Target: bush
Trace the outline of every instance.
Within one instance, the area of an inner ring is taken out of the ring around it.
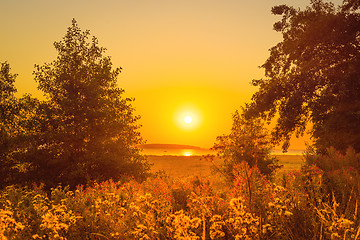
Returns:
[[[313,164],[323,171],[323,187],[324,195],[331,204],[332,205],[335,201],[340,204],[339,210],[347,217],[351,217],[355,212],[359,218],[360,216],[359,212],[357,211],[358,201],[360,198],[360,153],[356,153],[353,148],[348,148],[345,154],[341,153],[334,148],[329,148],[325,154],[317,154],[310,149],[306,152],[305,159],[307,165]]]
[[[279,167],[277,158],[271,155],[272,146],[269,134],[263,123],[259,118],[247,119],[242,112],[241,114],[237,110],[233,116],[233,123],[230,135],[217,136],[217,141],[212,149],[218,152],[218,156],[225,161],[219,169],[231,182],[234,178],[233,172],[234,166],[244,161],[251,167],[257,166],[260,172],[270,178]]]

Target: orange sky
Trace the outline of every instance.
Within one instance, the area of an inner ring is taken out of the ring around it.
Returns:
[[[310,1],[266,0],[251,1],[229,0],[156,0],[106,1],[84,0],[71,1],[21,0],[2,0],[0,14],[1,35],[0,40],[0,62],[9,61],[13,73],[19,73],[16,84],[19,94],[30,93],[37,97],[42,97],[32,76],[34,65],[52,61],[57,57],[52,42],[61,40],[71,23],[72,17],[76,19],[82,30],[90,29],[91,34],[98,37],[100,46],[106,47],[108,55],[112,57],[114,66],[121,66],[123,70],[118,79],[118,85],[126,90],[126,96],[135,97],[136,113],[142,117],[140,122],[143,126],[141,130],[142,136],[149,143],[170,143],[194,145],[204,147],[211,147],[215,141],[216,136],[230,132],[232,120],[231,116],[233,112],[250,99],[256,88],[250,86],[250,80],[263,76],[263,72],[259,67],[269,55],[268,49],[281,40],[281,35],[272,30],[272,24],[280,18],[270,14],[272,5],[287,4],[294,6],[306,6]],[[187,114],[193,115],[194,120],[191,127],[180,121]],[[295,142],[290,148],[304,148],[303,140]]]

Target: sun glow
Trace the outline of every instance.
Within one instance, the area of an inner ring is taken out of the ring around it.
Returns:
[[[184,118],[184,122],[188,124],[192,123],[192,117],[191,116],[187,116]]]
[[[201,111],[195,107],[193,106],[186,106],[179,108],[176,112],[174,118],[175,121],[177,126],[181,129],[187,131],[192,131],[197,129],[201,126],[202,120]]]

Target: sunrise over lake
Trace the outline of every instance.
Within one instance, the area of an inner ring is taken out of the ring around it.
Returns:
[[[360,239],[360,0],[222,0],[105,0],[48,1],[42,0],[1,0],[0,16],[0,239],[95,239],[155,239],[223,240],[228,239],[298,239]]]
[[[0,60],[9,62],[14,73],[19,74],[15,83],[18,96],[28,92],[41,99],[43,95],[38,89],[33,77],[34,65],[52,61],[57,55],[52,43],[61,39],[74,17],[82,30],[90,30],[90,34],[97,37],[101,46],[107,49],[105,55],[111,56],[113,67],[122,67],[122,71],[117,80],[119,86],[125,90],[125,96],[134,98],[135,113],[141,116],[140,120],[142,137],[149,143],[168,143],[193,145],[207,148],[212,147],[217,136],[230,132],[233,113],[251,99],[252,94],[257,90],[249,82],[264,76],[264,70],[259,68],[269,56],[269,49],[281,40],[281,34],[273,30],[272,24],[280,18],[271,14],[271,8],[276,5],[285,3],[299,7],[307,5],[308,1],[200,1],[110,1],[103,4],[96,1],[66,1],[61,3],[42,1],[35,3],[24,1],[17,2],[3,1],[1,18],[3,23],[1,43],[2,48]],[[290,148],[297,149],[305,149],[304,140],[297,140]],[[194,114],[192,124],[182,124],[182,116]]]

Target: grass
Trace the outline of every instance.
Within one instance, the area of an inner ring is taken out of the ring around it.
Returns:
[[[279,163],[283,166],[280,171],[285,171],[300,170],[301,166],[303,163],[303,156],[301,155],[277,155],[278,160],[279,158]]]
[[[359,156],[350,151],[345,155],[333,151],[327,155],[314,158],[318,164],[327,167],[327,172],[314,165],[301,166],[302,156],[279,156],[280,163],[285,167],[280,171],[302,170],[283,175],[282,181],[271,181],[261,174],[257,168],[251,168],[244,162],[234,166],[234,181],[223,184],[212,176],[208,177],[212,163],[196,156],[189,157],[173,156],[150,156],[149,160],[154,163],[152,171],[165,170],[170,176],[164,175],[152,176],[140,183],[132,180],[115,182],[111,180],[100,183],[95,183],[87,187],[79,186],[72,191],[67,187],[57,186],[48,193],[35,183],[30,187],[8,186],[0,191],[0,239],[11,239],[15,240],[26,239],[74,240],[81,239],[157,239],[161,240],[196,239],[323,239],[349,239],[360,240],[359,190],[357,185],[360,181],[358,171]],[[215,164],[220,164],[220,159],[215,159]],[[182,176],[191,177],[186,179]]]
[[[155,172],[163,170],[168,174],[174,177],[178,177],[201,176],[206,177],[211,175],[211,167],[213,163],[205,160],[202,156],[161,156],[149,155],[148,158],[149,162],[153,164],[151,171],[155,173]],[[279,163],[283,166],[280,171],[285,172],[293,170],[299,170],[303,162],[303,155],[278,155]],[[215,158],[214,162],[217,166],[221,163],[221,159]]]

